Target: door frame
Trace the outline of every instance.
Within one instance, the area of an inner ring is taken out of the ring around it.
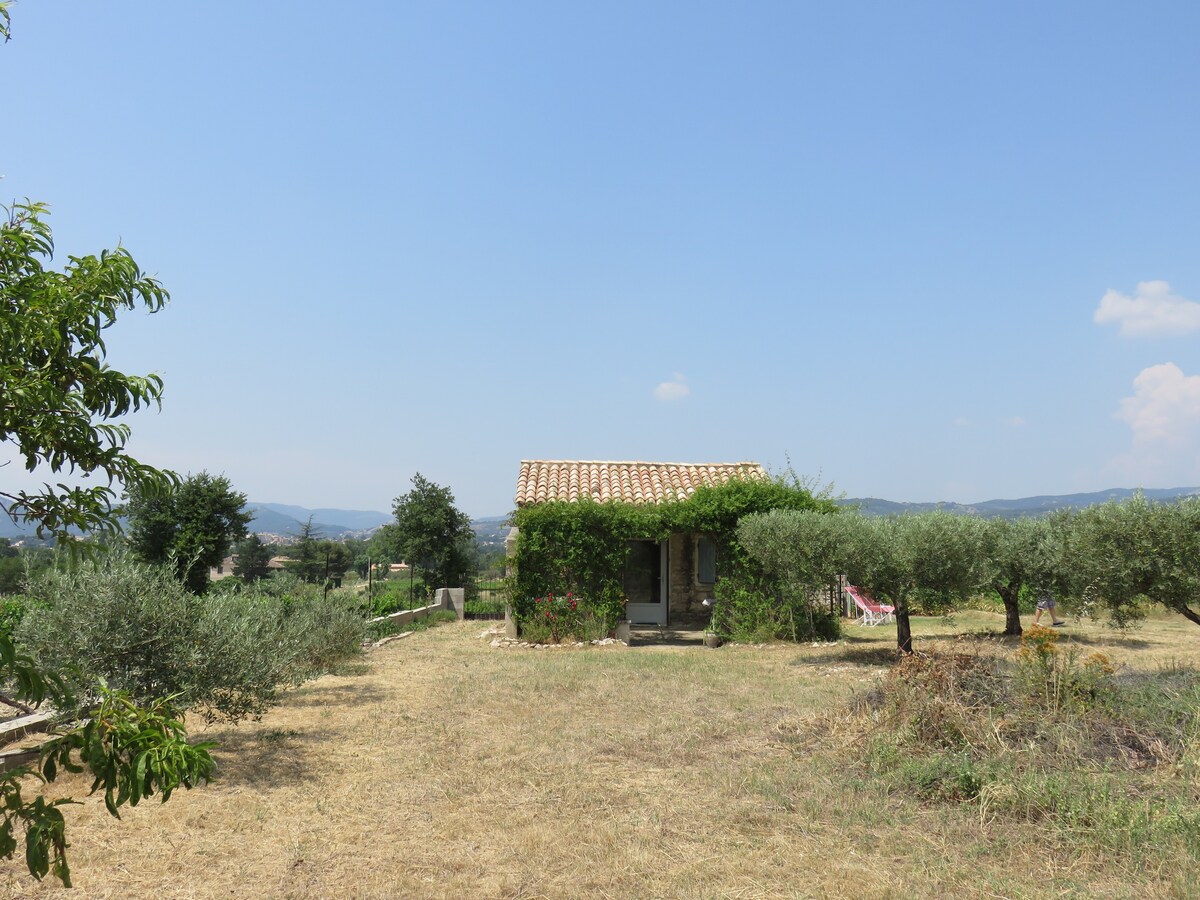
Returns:
[[[631,624],[640,624],[667,625],[669,621],[669,582],[670,540],[659,541],[660,587],[660,600],[656,603],[628,603],[626,607],[626,617]]]

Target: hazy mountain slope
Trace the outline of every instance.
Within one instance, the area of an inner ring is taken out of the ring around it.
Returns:
[[[867,515],[889,515],[907,513],[918,513],[938,509],[956,514],[1006,518],[1041,515],[1063,508],[1078,509],[1112,500],[1125,500],[1133,496],[1138,490],[1118,488],[1098,492],[1058,495],[1046,495],[1015,499],[988,500],[973,504],[887,501],[877,498],[857,498],[838,501],[840,505],[859,508]],[[1169,501],[1200,494],[1200,488],[1184,487],[1168,489],[1147,489],[1142,491],[1148,499],[1159,501]]]
[[[392,515],[375,511],[347,510],[328,508],[309,509],[298,506],[284,504],[252,502],[247,505],[260,510],[266,510],[283,515],[302,523],[311,515],[315,523],[327,523],[329,527],[334,527],[346,530],[364,530],[374,528],[393,520]]]

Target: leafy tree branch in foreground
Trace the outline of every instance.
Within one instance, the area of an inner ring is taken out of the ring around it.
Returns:
[[[0,441],[14,444],[27,469],[95,476],[105,484],[75,488],[61,483],[32,492],[0,490],[9,516],[36,524],[38,533],[63,537],[72,529],[103,535],[119,531],[112,504],[117,488],[164,491],[175,478],[126,454],[129,426],[113,420],[160,401],[163,382],[156,376],[128,376],[107,366],[102,332],[114,323],[118,311],[144,306],[153,313],[166,305],[168,294],[156,280],[144,275],[126,250],[104,251],[98,256],[72,257],[62,273],[47,269],[54,245],[43,203],[14,204],[0,226]],[[157,793],[165,800],[177,786],[190,787],[207,779],[214,766],[207,744],[190,745],[171,699],[156,699],[141,706],[101,685],[101,698],[86,722],[57,737],[44,748],[38,770],[19,769],[0,775],[0,858],[12,858],[18,851],[17,828],[23,828],[26,865],[37,879],[51,873],[66,885],[71,883],[62,806],[71,800],[26,799],[21,791],[29,775],[52,781],[61,769],[93,773],[92,791],[104,788],[107,808],[116,816],[120,806]],[[62,677],[17,649],[7,631],[0,630],[0,692],[8,704],[24,711],[47,702],[62,710],[72,706]],[[8,13],[0,4],[0,35],[7,37]]]
[[[157,313],[170,297],[157,280],[144,274],[124,248],[71,259],[62,272],[46,268],[53,255],[53,240],[44,203],[12,205],[0,227],[0,441],[14,445],[29,472],[45,466],[52,473],[79,474],[104,483],[85,487],[45,483],[40,491],[0,490],[12,519],[36,524],[38,536],[64,537],[71,530],[105,535],[119,530],[111,509],[118,485],[152,494],[170,488],[174,476],[141,462],[124,451],[130,426],[113,421],[140,408],[160,405],[163,383],[157,375],[129,376],[107,366],[103,332],[115,322],[118,311],[142,307]]]

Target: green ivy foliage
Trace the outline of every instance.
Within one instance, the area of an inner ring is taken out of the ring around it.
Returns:
[[[531,617],[536,598],[555,594],[564,595],[570,592],[586,598],[599,617],[614,625],[621,616],[624,598],[621,579],[630,541],[638,539],[658,540],[664,531],[658,508],[615,502],[601,503],[583,500],[575,503],[553,502],[524,507],[517,512],[515,520],[519,529],[512,596],[514,612],[520,622]]]
[[[630,540],[662,540],[674,533],[707,534],[717,546],[719,578],[752,582],[760,571],[736,541],[736,526],[741,517],[776,509],[834,512],[837,506],[825,496],[816,496],[794,477],[768,479],[735,479],[719,486],[698,488],[689,498],[655,505],[590,501],[541,503],[519,508],[513,517],[519,531],[510,590],[515,614],[519,622],[532,616],[535,598],[571,592],[587,601],[591,613],[613,627],[623,614],[622,575],[626,562]]]

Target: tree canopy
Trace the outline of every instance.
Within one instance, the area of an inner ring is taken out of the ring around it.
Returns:
[[[1085,509],[1074,515],[1067,537],[1065,573],[1073,593],[1087,605],[1098,605],[1121,624],[1143,616],[1142,602],[1149,599],[1200,625],[1200,497],[1172,503],[1156,503],[1139,494],[1126,502],[1110,502]]]
[[[397,520],[391,533],[400,557],[422,573],[422,580],[427,590],[439,587],[459,587],[474,570],[474,537],[469,517],[455,506],[453,494],[449,488],[440,486],[417,473],[411,478],[412,490],[396,498],[393,509]]]
[[[209,570],[225,558],[235,541],[244,536],[253,514],[245,511],[246,495],[233,490],[227,477],[200,472],[166,491],[149,492],[136,487],[130,491],[125,509],[130,525],[129,544],[137,556],[148,563],[172,563],[181,579],[193,593],[204,593],[209,583]]]
[[[802,589],[811,590],[841,574],[879,598],[887,598],[895,605],[898,649],[905,653],[912,653],[910,603],[920,592],[948,598],[964,598],[984,586],[987,571],[982,520],[936,512],[918,515],[874,518],[853,514],[824,516],[802,511],[780,510],[742,520],[737,535],[751,557],[770,575]]]
[[[981,549],[984,557],[984,578],[988,587],[996,591],[1004,605],[1006,618],[1005,635],[1019,635],[1024,632],[1020,620],[1019,599],[1023,589],[1048,589],[1056,585],[1061,568],[1063,521],[1061,516],[1050,519],[1032,518],[986,520],[983,528]]]
[[[247,582],[255,582],[267,577],[270,573],[269,565],[272,554],[271,547],[263,544],[257,534],[250,534],[238,543],[234,549],[235,559],[233,572],[236,576]]]

